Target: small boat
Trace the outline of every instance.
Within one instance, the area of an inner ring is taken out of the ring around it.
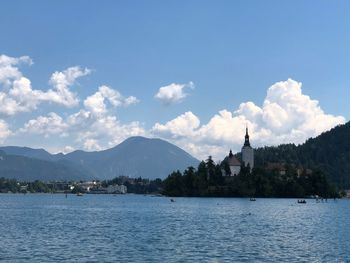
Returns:
[[[252,201],[256,201],[256,199],[255,198],[251,198],[248,200]]]
[[[170,199],[171,202],[175,202],[175,200],[174,199]]]
[[[77,193],[77,196],[83,196],[83,193]]]
[[[300,204],[306,204],[306,200],[298,200],[297,202]]]

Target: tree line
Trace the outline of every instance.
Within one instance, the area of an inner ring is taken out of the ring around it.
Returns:
[[[32,182],[22,183],[21,183],[14,179],[7,179],[2,177],[1,179],[0,177],[0,192],[3,193],[9,193],[7,192],[16,193],[28,193],[26,192],[35,193],[49,193],[54,191],[56,189],[54,189],[47,184],[41,181],[37,180]]]
[[[267,168],[263,166],[259,166],[251,170],[249,167],[241,166],[241,170],[239,174],[235,176],[224,176],[230,174],[230,169],[226,160],[220,163],[215,163],[210,156],[206,161],[201,161],[197,168],[189,167],[183,172],[177,171],[172,172],[165,180],[157,179],[153,180],[138,178],[130,178],[123,176],[100,182],[103,187],[115,184],[124,184],[128,189],[128,193],[145,194],[155,194],[160,193],[169,196],[204,197],[290,197],[301,198],[299,197],[317,196],[327,198],[339,197],[339,189],[319,170],[314,170],[308,173],[305,168],[300,175],[294,165],[286,165],[283,174],[277,169],[273,170]],[[67,188],[61,188],[64,184],[46,183],[41,181],[27,182],[19,182],[14,179],[10,179],[0,178],[0,192],[24,193],[28,192],[35,193],[50,193],[60,191],[75,192]]]
[[[315,138],[311,138],[301,145],[285,144],[279,146],[259,148],[255,150],[255,163],[260,166],[264,166],[266,163],[271,162],[287,163],[310,168],[313,170],[321,170],[329,179],[340,187],[346,189],[350,189],[350,122],[346,123],[346,124],[337,126],[329,131],[323,133]]]
[[[210,156],[205,162],[203,161],[199,164],[197,169],[190,167],[183,172],[177,171],[172,172],[163,182],[163,193],[168,196],[221,197],[287,197],[296,198],[312,196],[318,196],[328,198],[339,197],[339,191],[335,185],[331,183],[321,171],[318,170],[307,173],[305,169],[302,174],[298,174],[297,169],[291,165],[285,165],[285,171],[282,175],[279,170],[269,170],[263,167],[258,167],[251,170],[249,167],[241,166],[241,172],[235,176],[223,176],[229,173],[229,168],[226,160],[217,165]]]

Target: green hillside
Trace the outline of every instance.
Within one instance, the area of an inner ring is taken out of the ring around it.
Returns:
[[[255,162],[257,166],[261,166],[269,162],[276,162],[300,165],[306,168],[319,169],[330,179],[341,187],[346,188],[350,188],[350,122],[346,123],[346,124],[337,126],[329,131],[323,133],[317,137],[308,139],[304,144],[297,146],[293,144],[286,144],[275,147],[267,147],[255,149]]]

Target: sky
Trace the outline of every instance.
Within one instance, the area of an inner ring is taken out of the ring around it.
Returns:
[[[205,159],[210,155],[221,161],[230,150],[239,152],[244,140],[245,126],[249,127],[252,147],[285,143],[302,143],[307,139],[348,121],[350,117],[349,97],[350,39],[350,1],[193,1],[78,1],[26,1],[0,1],[1,14],[0,19],[0,145],[14,145],[45,149],[53,153],[68,152],[79,149],[88,151],[103,150],[114,146],[131,136],[158,137],[173,143],[200,159]]]

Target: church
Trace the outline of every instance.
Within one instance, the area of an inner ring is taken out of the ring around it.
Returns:
[[[251,170],[254,166],[254,149],[251,147],[249,139],[248,127],[247,126],[244,144],[241,151],[242,161],[245,167],[249,166]],[[231,149],[230,152],[227,158],[224,158],[227,160],[230,170],[231,176],[235,176],[239,174],[241,167],[241,162],[233,155]]]

